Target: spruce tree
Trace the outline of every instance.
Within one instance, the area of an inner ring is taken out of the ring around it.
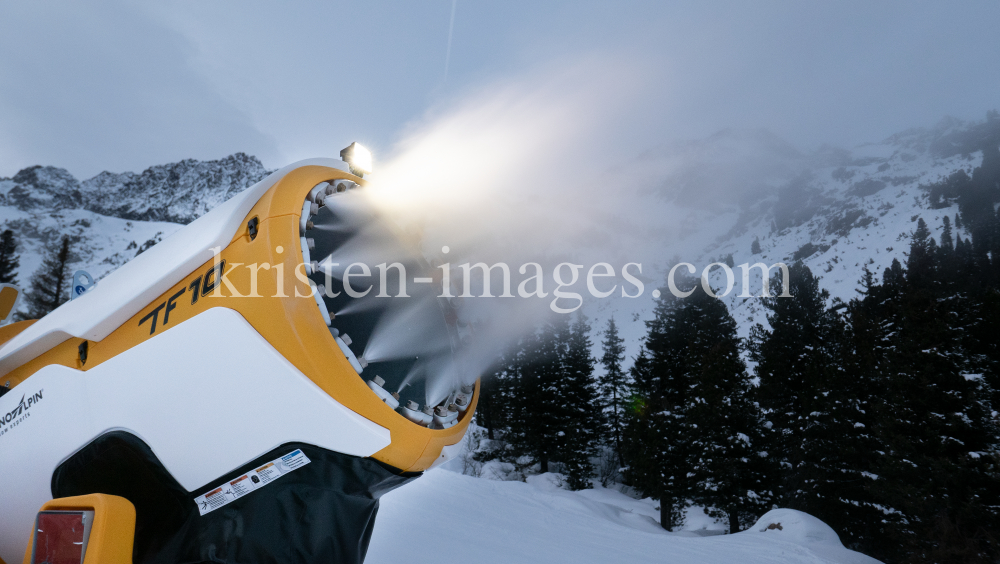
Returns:
[[[773,451],[781,468],[782,504],[817,516],[843,535],[852,525],[850,517],[858,506],[844,487],[856,481],[861,482],[868,468],[864,465],[861,435],[866,434],[862,421],[867,404],[856,375],[847,370],[844,361],[847,355],[844,323],[833,308],[827,308],[828,292],[819,288],[818,279],[800,262],[789,268],[791,298],[768,298],[764,299],[770,331],[759,325],[752,330],[751,358],[756,362],[760,402],[775,432]]]
[[[840,450],[830,460],[831,466],[843,474],[836,486],[837,497],[848,504],[836,504],[830,509],[839,516],[830,518],[846,547],[879,557],[890,558],[885,541],[888,529],[885,513],[894,511],[877,492],[886,478],[878,473],[885,460],[887,447],[880,432],[880,419],[893,416],[887,389],[887,376],[890,369],[889,357],[893,346],[893,336],[898,329],[898,309],[895,304],[903,276],[902,267],[897,260],[884,272],[882,285],[877,283],[872,272],[864,268],[858,296],[846,305],[842,365],[846,370],[838,372],[838,378],[831,382],[833,388],[827,396],[831,401],[831,410],[839,416],[834,432],[842,436],[834,445]]]
[[[987,248],[991,244],[988,224],[991,223],[994,212],[993,204],[1000,199],[1000,151],[996,144],[987,144],[983,149],[983,159],[979,167],[974,169],[969,186],[959,198],[959,209],[964,223],[974,238],[980,238]]]
[[[626,457],[629,461],[629,475],[635,486],[643,493],[659,500],[661,527],[673,531],[683,523],[683,515],[692,497],[696,479],[690,467],[693,459],[692,428],[686,413],[690,398],[690,371],[685,347],[690,333],[689,320],[691,311],[685,300],[661,289],[661,297],[656,300],[653,319],[646,322],[648,331],[643,352],[633,370],[637,408],[628,423]]]
[[[609,435],[620,466],[625,467],[624,458],[622,452],[622,432],[624,409],[628,386],[626,375],[622,369],[622,363],[625,359],[624,340],[619,335],[617,326],[612,316],[604,333],[605,338],[602,343],[603,353],[600,361],[605,371],[600,380],[601,390],[606,409]]]
[[[644,346],[634,359],[630,370],[631,390],[623,414],[622,443],[623,455],[628,463],[623,469],[625,481],[639,492],[647,496],[658,497],[662,489],[662,472],[659,462],[662,451],[662,439],[650,425],[654,413],[653,396],[657,383],[652,371],[649,353]],[[670,519],[664,517],[664,505],[660,503],[661,525],[667,530],[670,526]]]
[[[559,381],[562,403],[560,429],[559,435],[562,439],[559,458],[564,464],[569,488],[573,490],[592,488],[590,480],[593,474],[593,467],[590,461],[597,449],[602,421],[597,383],[594,377],[594,367],[596,360],[591,354],[590,325],[581,313],[570,329],[563,364],[563,374]]]
[[[623,450],[627,461],[626,474],[629,484],[645,495],[659,500],[660,524],[666,530],[673,530],[682,524],[683,516],[691,490],[691,479],[688,466],[688,447],[675,432],[677,428],[678,419],[675,412],[665,409],[669,400],[664,397],[662,380],[664,375],[653,367],[653,354],[644,347],[635,359],[631,372],[634,387],[624,419],[623,438]]]
[[[940,249],[943,251],[952,251],[953,247],[952,228],[950,219],[947,215],[943,217],[942,224],[942,232]]]
[[[71,283],[69,266],[70,254],[70,243],[68,237],[63,236],[59,246],[53,249],[51,254],[44,261],[41,267],[32,277],[30,287],[26,294],[28,309],[25,319],[39,319],[55,309],[60,305],[68,300],[68,288]]]
[[[523,338],[512,344],[503,352],[497,361],[491,374],[493,381],[490,385],[490,408],[489,417],[494,427],[491,445],[480,457],[483,461],[496,458],[517,465],[517,458],[528,451],[527,446],[531,413],[528,410],[535,399],[526,394],[523,375],[527,354],[527,343],[534,340],[533,334]]]
[[[809,269],[800,263],[796,263],[789,268],[789,288],[792,298],[764,298],[764,305],[769,311],[767,318],[770,331],[759,324],[751,329],[750,358],[756,362],[755,373],[759,380],[759,394],[761,405],[775,432],[774,454],[783,469],[784,503],[794,507],[796,498],[804,498],[807,479],[804,473],[804,456],[807,431],[812,423],[811,418],[822,409],[816,397],[828,374],[830,359],[824,344],[824,321],[828,293],[819,289],[818,282]]]
[[[751,254],[754,255],[760,254],[762,251],[758,236],[755,238],[751,245]]]
[[[516,346],[512,346],[500,352],[494,364],[486,373],[481,380],[479,398],[475,414],[476,423],[487,430],[487,438],[492,441],[498,439],[498,431],[508,428],[509,422],[505,420],[510,414],[509,395],[505,393],[512,380],[512,374],[516,368],[512,365],[512,357],[516,352]]]
[[[889,390],[891,410],[879,425],[887,450],[880,471],[880,494],[899,515],[893,522],[891,541],[904,548],[911,560],[923,562],[946,561],[992,561],[1000,555],[996,532],[1000,527],[997,508],[1000,500],[997,448],[998,429],[989,400],[989,389],[982,373],[981,359],[967,350],[965,337],[979,320],[970,317],[963,303],[941,283],[941,274],[926,227],[921,221],[912,238],[905,276],[898,299],[898,327],[890,354]]]
[[[511,434],[511,445],[516,455],[539,464],[541,472],[549,472],[551,462],[558,461],[565,439],[564,425],[566,405],[561,381],[565,373],[563,365],[569,340],[570,328],[566,315],[555,315],[551,316],[531,338],[524,339],[518,362],[518,380],[517,419]]]
[[[17,285],[17,270],[19,266],[20,257],[17,253],[17,244],[12,230],[6,229],[0,235],[0,283],[13,284]]]
[[[765,431],[759,408],[752,398],[754,390],[740,355],[741,345],[735,321],[729,313],[723,301],[709,296],[703,292],[697,292],[688,298],[686,305],[691,314],[688,320],[686,353],[690,385],[685,415],[689,423],[692,443],[691,471],[696,474],[695,500],[706,507],[711,515],[728,519],[730,532],[735,533],[752,524],[770,508],[773,496],[769,479],[772,474],[765,445]]]

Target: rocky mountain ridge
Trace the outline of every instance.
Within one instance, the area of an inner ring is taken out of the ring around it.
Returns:
[[[243,153],[237,153],[224,158],[211,161],[188,160],[150,167],[140,173],[117,173],[103,172],[92,178],[81,181],[64,169],[50,166],[33,166],[20,171],[10,178],[0,178],[0,228],[14,230],[18,241],[21,264],[18,282],[26,287],[34,270],[40,265],[44,254],[64,236],[70,236],[74,268],[85,268],[98,279],[175,231],[269,174],[257,158]]]
[[[150,167],[140,173],[127,172],[119,173],[104,172],[80,182],[64,169],[38,165],[21,170],[10,179],[0,179],[0,205],[12,205],[23,211],[75,209],[83,209],[104,215],[138,221],[165,221],[185,225],[269,174],[257,158],[243,153],[236,153],[222,159],[211,161],[184,160],[179,162]]]

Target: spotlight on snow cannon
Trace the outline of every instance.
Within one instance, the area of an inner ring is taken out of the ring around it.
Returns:
[[[99,284],[36,322],[0,323],[0,384],[7,392],[0,395],[0,509],[0,561],[22,562],[40,508],[75,509],[86,499],[95,513],[95,529],[112,534],[121,557],[100,562],[278,562],[293,553],[298,563],[362,562],[371,536],[380,496],[446,459],[463,438],[478,401],[479,385],[461,387],[456,354],[464,336],[451,308],[434,290],[400,286],[401,277],[390,276],[384,289],[394,299],[353,298],[334,264],[405,264],[407,279],[435,274],[419,247],[371,204],[361,174],[371,171],[371,155],[354,143],[337,159],[313,159],[282,168],[105,276]],[[375,268],[370,276],[350,276],[354,289],[373,287],[381,281]],[[0,314],[16,305],[13,289],[0,286]],[[86,559],[111,545],[94,540],[92,531]],[[132,522],[132,528],[97,525]]]
[[[350,165],[351,171],[355,176],[361,177],[372,172],[372,154],[368,149],[356,142],[351,142],[353,143],[340,152],[341,159]]]

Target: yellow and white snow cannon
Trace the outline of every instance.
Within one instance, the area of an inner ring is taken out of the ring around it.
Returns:
[[[452,358],[463,336],[449,302],[392,274],[427,274],[429,267],[416,249],[367,203],[362,175],[370,169],[362,147],[353,144],[339,159],[308,159],[277,171],[138,256],[44,318],[0,327],[0,554],[2,562],[93,564],[99,562],[172,563],[363,562],[381,494],[419,475],[457,451],[478,400],[478,381],[464,379]],[[347,265],[348,261],[375,265],[391,260],[400,265],[389,270]]]

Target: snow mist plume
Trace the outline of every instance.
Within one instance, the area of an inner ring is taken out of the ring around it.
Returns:
[[[457,295],[461,290],[461,272],[456,266],[465,263],[508,264],[512,277],[511,290],[516,297],[519,266],[534,261],[545,267],[547,298],[458,298],[463,321],[474,324],[478,334],[460,360],[461,372],[477,378],[506,344],[532,328],[549,310],[553,287],[552,268],[562,260],[579,263],[608,262],[618,266],[638,259],[625,253],[629,222],[624,219],[624,207],[613,203],[627,188],[608,174],[608,155],[615,152],[616,142],[605,133],[628,108],[630,97],[639,91],[639,71],[634,65],[603,59],[538,72],[473,92],[449,107],[437,109],[407,130],[388,158],[377,163],[369,191],[377,207],[415,239],[431,262],[450,262]],[[502,278],[496,270],[491,275],[493,295],[502,294]],[[614,69],[614,80],[607,80],[606,69]],[[575,290],[587,287],[581,278]]]

